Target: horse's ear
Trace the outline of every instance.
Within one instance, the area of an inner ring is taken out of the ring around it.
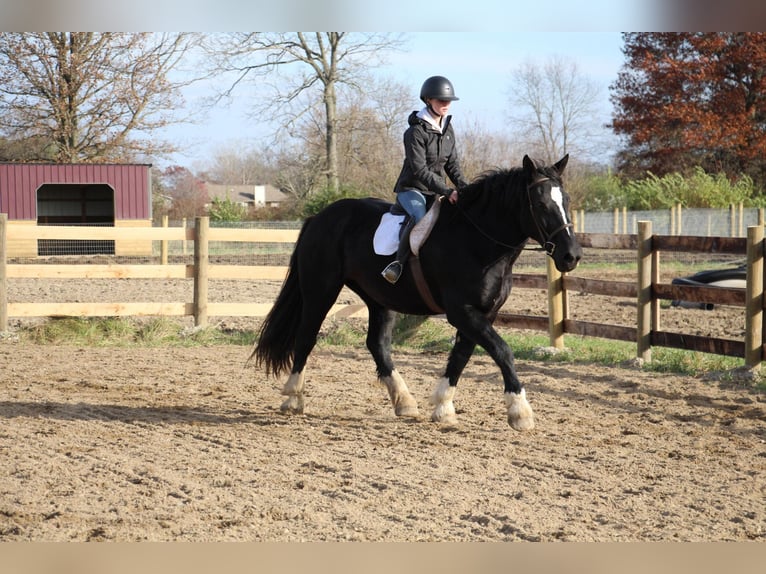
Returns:
[[[563,172],[568,162],[569,156],[569,154],[567,154],[553,166],[560,176]]]
[[[527,154],[523,158],[522,165],[526,173],[529,174],[536,172],[538,168],[534,161]]]

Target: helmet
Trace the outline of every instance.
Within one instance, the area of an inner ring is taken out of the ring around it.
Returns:
[[[441,76],[432,76],[425,80],[421,88],[420,95],[420,99],[425,103],[429,99],[433,98],[446,101],[454,101],[459,99],[455,94],[452,83],[445,77]]]

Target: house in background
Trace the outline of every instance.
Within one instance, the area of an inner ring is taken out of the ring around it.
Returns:
[[[210,204],[216,199],[223,200],[227,199],[246,208],[277,207],[287,200],[288,196],[275,187],[270,185],[224,185],[205,183]]]

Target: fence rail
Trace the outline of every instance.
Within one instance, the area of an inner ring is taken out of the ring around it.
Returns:
[[[558,273],[549,259],[545,274],[514,274],[514,288],[548,289],[548,317],[503,313],[497,318],[496,324],[515,328],[548,331],[552,346],[562,347],[564,334],[620,340],[637,343],[637,357],[650,361],[652,346],[662,346],[742,357],[748,367],[759,368],[764,355],[763,326],[763,268],[764,246],[762,226],[748,227],[748,237],[701,237],[652,235],[650,222],[639,222],[639,234],[579,233],[584,248],[634,250],[637,254],[637,280],[633,282],[593,279]],[[0,214],[0,331],[6,331],[9,317],[80,316],[193,316],[196,326],[205,326],[209,316],[265,316],[271,307],[270,303],[221,303],[207,301],[208,279],[282,280],[287,270],[285,266],[209,264],[209,242],[295,243],[298,229],[244,229],[210,228],[208,218],[196,218],[194,228],[174,227],[135,228],[8,226],[6,214]],[[190,279],[195,283],[192,302],[82,303],[7,302],[8,281],[17,278],[37,278],[60,279],[97,278]],[[160,240],[163,245],[161,264],[8,264],[5,247],[10,235],[15,239],[117,239]],[[747,288],[741,289],[664,284],[659,282],[659,255],[661,251],[677,251],[737,254],[747,256]],[[672,299],[705,302],[743,307],[745,314],[745,341],[732,340],[661,331],[658,302]],[[630,299],[637,301],[636,326],[613,325],[569,319],[568,296],[572,291]],[[194,262],[190,264],[167,264],[167,241],[192,242],[194,247]],[[333,305],[330,317],[367,317],[365,305]]]

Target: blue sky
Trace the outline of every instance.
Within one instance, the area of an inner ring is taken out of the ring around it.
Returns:
[[[452,105],[451,112],[455,117],[474,120],[489,127],[502,124],[508,118],[508,93],[511,71],[527,60],[543,65],[551,56],[561,56],[576,63],[580,74],[598,83],[602,89],[601,107],[604,122],[609,121],[608,85],[614,81],[623,62],[621,33],[617,32],[427,32],[423,33],[406,33],[403,51],[389,54],[386,65],[376,68],[375,73],[412,87],[412,108],[419,108],[418,94],[420,86],[426,77],[437,74],[447,76],[453,83],[460,100]],[[196,125],[172,128],[167,135],[186,147],[185,152],[174,157],[174,162],[191,168],[200,167],[210,153],[223,147],[255,145],[271,128],[246,114],[252,100],[252,93],[245,85],[236,92],[231,106],[222,106],[212,111],[205,120]],[[187,104],[194,107],[196,96],[189,96]]]
[[[413,95],[416,99],[421,82],[427,77],[436,74],[445,75],[452,81],[461,100],[454,105],[453,113],[469,112],[488,119],[494,115],[505,116],[511,71],[527,60],[543,65],[551,56],[561,56],[576,63],[581,74],[603,85],[605,98],[608,85],[614,80],[623,61],[621,33],[617,32],[437,32],[409,34],[408,52],[393,54],[390,65],[380,70],[407,85],[413,86]]]

